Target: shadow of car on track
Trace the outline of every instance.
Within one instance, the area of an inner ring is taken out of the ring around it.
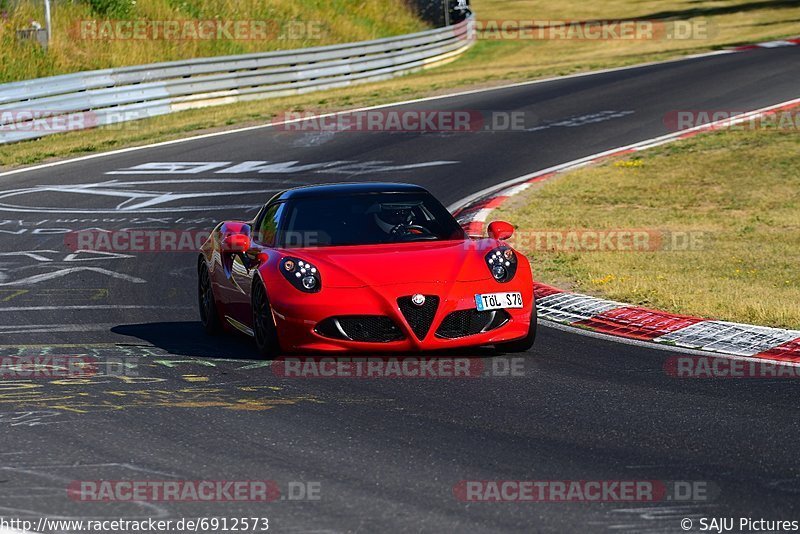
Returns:
[[[213,336],[207,335],[199,321],[184,321],[182,322],[162,322],[120,325],[114,327],[110,330],[116,334],[136,338],[175,355],[209,358],[226,359],[259,359],[255,346],[245,337],[229,335]]]
[[[113,333],[138,339],[174,355],[219,359],[261,359],[252,341],[243,335],[233,335],[225,334],[217,336],[211,336],[206,333],[199,321],[184,321],[182,322],[161,322],[119,325],[110,329]],[[492,348],[466,349],[417,353],[353,353],[341,354],[342,357],[367,356],[421,357],[436,358],[491,358],[499,355]]]

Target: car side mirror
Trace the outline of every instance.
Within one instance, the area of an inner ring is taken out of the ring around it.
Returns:
[[[249,225],[238,223],[223,223],[221,230],[222,238],[220,244],[222,252],[228,254],[243,253],[251,249],[250,229]]]
[[[514,233],[514,227],[509,223],[502,221],[496,221],[491,223],[488,227],[488,235],[492,238],[498,240],[504,240],[508,239],[512,237]]]

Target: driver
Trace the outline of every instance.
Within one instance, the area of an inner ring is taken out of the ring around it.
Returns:
[[[400,229],[412,225],[414,220],[414,215],[412,207],[408,205],[390,204],[379,204],[373,216],[377,226],[387,234],[392,234],[397,233]]]

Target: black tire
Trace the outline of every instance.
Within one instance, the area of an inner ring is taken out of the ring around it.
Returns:
[[[269,300],[263,283],[259,279],[254,279],[253,284],[252,302],[253,318],[253,330],[255,342],[260,356],[266,359],[272,359],[279,355],[280,348],[277,329],[275,325]]]
[[[529,351],[534,346],[538,323],[538,314],[534,305],[532,317],[527,336],[521,339],[503,343],[499,343],[495,345],[495,350],[502,353],[521,353]]]
[[[223,328],[217,310],[216,303],[213,292],[210,275],[208,268],[205,261],[201,260],[198,269],[198,300],[200,316],[203,327],[207,334],[212,335],[217,335],[223,332]]]

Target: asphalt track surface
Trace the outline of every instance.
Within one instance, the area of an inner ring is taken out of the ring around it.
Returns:
[[[89,228],[208,229],[218,220],[249,217],[272,191],[300,184],[369,179],[421,183],[448,205],[489,186],[543,168],[667,133],[664,116],[674,110],[751,110],[798,97],[800,48],[785,48],[715,56],[490,91],[400,106],[409,109],[524,112],[530,131],[447,134],[343,133],[321,135],[260,129],[97,158],[0,178],[0,319],[2,355],[78,355],[139,364],[125,378],[100,376],[82,380],[7,379],[0,384],[0,515],[8,517],[153,518],[264,516],[277,532],[501,532],[566,532],[570,531],[681,532],[680,519],[716,516],[800,520],[800,473],[797,386],[787,380],[682,380],[666,376],[663,365],[673,352],[616,343],[545,326],[524,363],[524,376],[439,380],[309,380],[276,377],[244,338],[206,338],[197,322],[194,253],[155,253],[124,255],[70,254],[62,232]],[[711,488],[709,500],[648,503],[463,503],[454,496],[454,486],[461,480],[626,480],[699,481]],[[321,499],[269,503],[88,503],[69,500],[65,489],[72,480],[274,480],[284,491],[291,482],[319,482]],[[153,162],[217,162],[195,174],[119,172]],[[263,172],[218,172],[245,161],[282,163]],[[500,372],[509,359],[478,351],[473,355]]]

